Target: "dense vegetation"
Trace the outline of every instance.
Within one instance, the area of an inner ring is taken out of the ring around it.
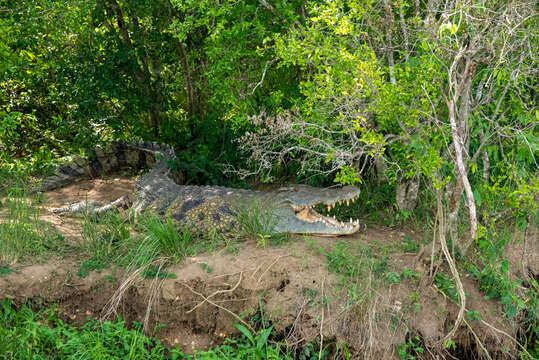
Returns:
[[[232,359],[292,359],[291,355],[282,355],[279,343],[275,345],[268,342],[271,327],[253,335],[247,328],[237,325],[244,335],[239,341],[229,340],[209,351],[196,351],[192,354],[185,354],[179,347],[172,349],[166,347],[158,340],[145,336],[142,332],[142,324],[134,324],[135,329],[126,329],[124,321],[98,323],[94,321],[89,321],[79,329],[64,322],[56,310],[36,311],[26,305],[16,310],[9,301],[0,302],[0,359],[120,359],[185,360],[198,359],[203,360]],[[313,348],[306,348],[303,353],[309,355]]]
[[[476,278],[487,296],[501,300],[509,317],[519,319],[524,330],[523,341],[530,352],[539,353],[537,274],[522,273],[520,279],[509,279],[504,250],[514,229],[526,241],[529,228],[539,223],[537,207],[539,138],[537,100],[537,55],[539,27],[535,1],[371,0],[216,1],[202,0],[113,0],[109,1],[4,0],[0,1],[0,177],[12,180],[43,172],[58,157],[82,152],[103,141],[140,139],[173,144],[179,157],[175,165],[185,175],[186,183],[242,185],[254,183],[300,181],[322,186],[337,183],[362,186],[362,216],[376,218],[382,205],[387,209],[384,222],[404,222],[412,218],[427,223],[442,247],[443,257],[452,270],[456,302],[466,308],[458,271],[467,271]],[[1,225],[0,235],[6,234],[19,228]]]

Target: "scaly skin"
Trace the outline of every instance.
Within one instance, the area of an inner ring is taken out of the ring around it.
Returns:
[[[103,205],[92,202],[84,202],[52,210],[59,214],[89,211],[99,216],[108,211],[133,207],[137,213],[150,210],[163,217],[170,217],[178,227],[187,225],[203,231],[215,228],[221,232],[238,231],[238,211],[245,211],[270,217],[276,232],[327,235],[342,235],[354,233],[359,230],[359,221],[343,223],[315,212],[312,207],[318,204],[324,204],[329,208],[338,203],[348,203],[355,200],[359,194],[359,188],[349,186],[329,189],[316,188],[305,185],[293,185],[270,192],[262,192],[216,186],[197,186],[179,185],[172,180],[166,161],[175,157],[174,151],[170,147],[147,142],[136,143],[114,143],[105,149],[96,149],[92,160],[76,159],[56,171],[55,175],[43,181],[41,191],[49,190],[69,183],[78,178],[98,175],[102,173],[114,171],[126,166],[137,167],[150,167],[149,171],[137,179],[135,193],[121,198],[110,204]],[[255,212],[253,206],[257,206],[259,210]]]

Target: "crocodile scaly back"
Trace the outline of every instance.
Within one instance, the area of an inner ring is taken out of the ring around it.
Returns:
[[[125,168],[143,169],[144,168],[166,168],[166,160],[175,159],[175,152],[169,145],[150,142],[137,141],[139,142],[112,142],[104,146],[99,146],[92,150],[87,158],[84,158],[79,156],[56,168],[53,175],[42,180],[41,184],[35,191],[47,191],[61,187],[83,178],[93,178]]]

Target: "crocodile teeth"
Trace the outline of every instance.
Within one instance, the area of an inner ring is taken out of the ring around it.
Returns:
[[[346,200],[347,207],[348,205],[349,207],[350,201],[351,200]]]
[[[331,206],[329,205],[327,205],[327,211],[329,212],[331,210]]]

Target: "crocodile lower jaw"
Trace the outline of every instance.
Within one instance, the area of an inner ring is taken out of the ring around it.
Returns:
[[[310,207],[305,207],[301,209],[295,209],[295,216],[299,219],[305,222],[312,223],[322,223],[327,226],[335,228],[344,230],[343,233],[353,233],[359,230],[359,219],[353,220],[350,218],[349,222],[338,221],[335,217],[328,217],[320,214]]]

